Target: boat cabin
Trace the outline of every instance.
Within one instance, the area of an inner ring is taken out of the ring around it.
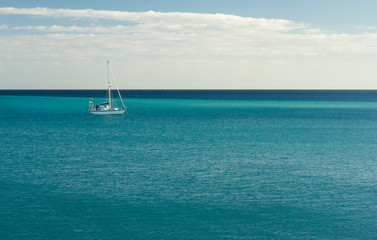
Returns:
[[[96,105],[96,110],[99,111],[104,110],[108,110],[109,108],[109,104],[108,102],[104,102]]]

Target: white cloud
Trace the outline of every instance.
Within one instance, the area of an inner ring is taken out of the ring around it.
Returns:
[[[12,30],[15,34],[0,33],[0,54],[2,69],[9,69],[9,72],[3,71],[0,77],[0,88],[12,88],[14,82],[6,82],[1,79],[8,79],[14,71],[21,86],[23,79],[32,78],[36,80],[26,83],[27,87],[38,88],[42,85],[48,88],[98,88],[102,87],[101,70],[98,66],[100,62],[108,58],[127,66],[119,70],[121,75],[125,75],[134,80],[121,87],[146,88],[221,88],[284,88],[307,87],[341,86],[349,76],[356,76],[348,71],[362,69],[361,77],[368,73],[374,73],[374,69],[366,69],[346,59],[367,61],[366,66],[372,68],[368,57],[377,57],[377,34],[367,33],[358,35],[325,33],[306,24],[280,19],[251,18],[222,14],[176,13],[103,11],[88,9],[80,10],[37,8],[0,8],[0,15],[14,15],[37,16],[47,20],[45,25],[30,25],[10,27],[2,24],[0,29]],[[66,26],[50,23],[57,18],[76,20],[75,25]],[[342,81],[332,79],[331,69],[337,69],[337,74],[342,76]],[[322,80],[313,83],[314,79],[306,75],[320,76]],[[88,26],[82,25],[81,18],[92,23]],[[111,25],[102,20],[115,20],[119,21]],[[343,75],[338,70],[347,65]],[[17,62],[17,66],[3,65]],[[93,82],[81,79],[89,79],[87,74]],[[320,75],[316,71],[324,71]]]
[[[74,25],[72,26],[65,26],[57,25],[47,26],[43,26],[37,25],[39,26],[27,25],[29,26],[25,26],[13,27],[10,29],[15,30],[20,30],[39,31],[43,32],[68,33],[113,33],[126,30],[128,27],[123,25],[119,25],[108,27],[101,26],[87,27],[82,27]]]
[[[209,14],[187,13],[163,13],[150,11],[146,12],[132,12],[110,11],[87,9],[82,10],[62,9],[36,8],[16,8],[9,7],[5,8],[0,8],[0,15],[27,15],[58,18],[92,19],[115,20],[139,23],[147,23],[153,26],[157,25],[167,27],[173,27],[173,30],[177,30],[174,26],[195,28],[204,28],[221,25],[224,27],[235,28],[263,28],[264,30],[285,31],[307,27],[303,24],[298,24],[291,21],[279,19],[250,18],[221,14]]]
[[[377,30],[377,27],[375,26],[358,26],[356,27],[360,29],[371,30]]]
[[[130,45],[144,43],[145,48],[164,48],[167,52],[183,54],[185,52],[190,55],[189,49],[193,50],[194,54],[202,53],[206,55],[252,55],[321,55],[331,53],[369,53],[374,50],[376,36],[372,34],[357,35],[337,34],[326,34],[317,29],[312,29],[309,25],[281,19],[248,18],[231,15],[219,14],[179,13],[138,12],[103,11],[88,9],[81,10],[36,8],[0,8],[0,15],[27,15],[58,18],[118,20],[134,24],[118,24],[114,26],[101,26],[99,22],[93,22],[94,26],[87,27],[74,25],[70,26],[53,25],[49,26],[20,26],[11,28],[16,30],[43,31],[53,33],[91,34],[109,33],[113,35],[113,39],[128,41]]]

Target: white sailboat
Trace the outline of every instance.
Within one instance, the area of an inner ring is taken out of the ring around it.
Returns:
[[[124,114],[126,110],[126,106],[125,106],[121,95],[117,84],[115,78],[114,79],[115,84],[117,89],[117,92],[121,101],[122,105],[122,107],[116,107],[114,102],[112,98],[110,75],[109,62],[109,60],[107,60],[107,65],[108,85],[108,102],[103,102],[95,105],[93,101],[94,100],[89,101],[89,111],[91,114],[100,115],[120,115]]]

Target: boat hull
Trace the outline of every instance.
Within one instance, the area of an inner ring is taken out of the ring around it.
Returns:
[[[97,115],[122,115],[124,114],[126,110],[125,109],[121,109],[119,110],[104,110],[98,111],[94,110],[88,111],[92,114]]]

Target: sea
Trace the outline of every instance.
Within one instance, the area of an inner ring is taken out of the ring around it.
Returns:
[[[105,90],[0,90],[0,239],[7,239],[377,239],[377,91],[263,90],[137,90],[122,91],[128,113],[120,116],[100,116],[88,114],[88,101],[93,98],[96,103],[105,100]]]

